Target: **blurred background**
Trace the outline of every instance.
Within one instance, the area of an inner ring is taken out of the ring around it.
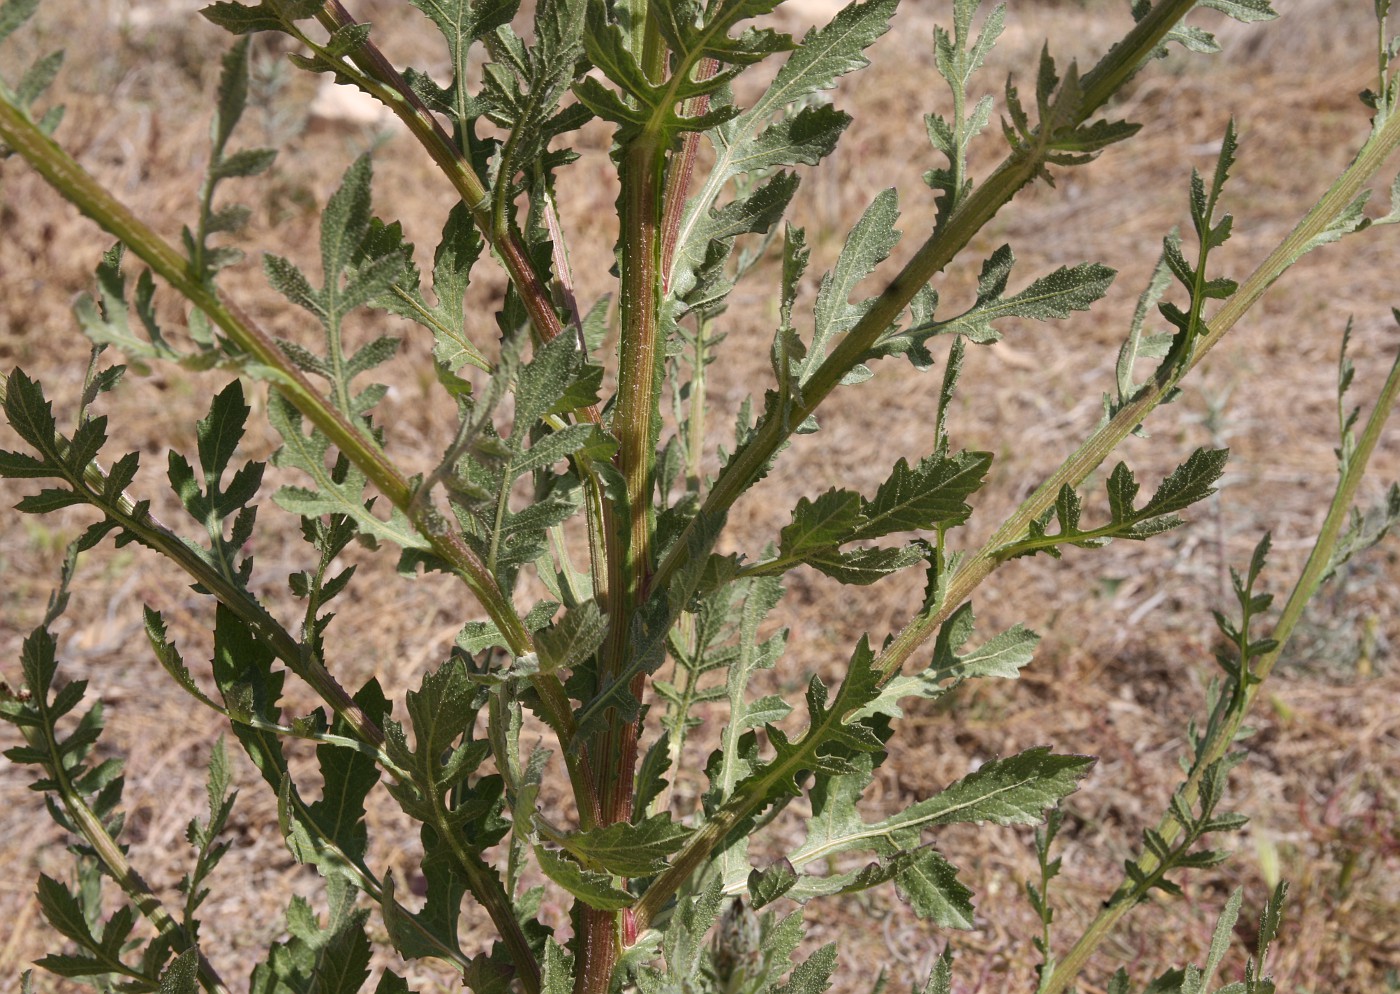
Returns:
[[[1350,401],[1368,405],[1399,345],[1396,228],[1383,228],[1314,253],[1276,287],[1120,454],[1148,489],[1198,446],[1229,446],[1233,453],[1220,495],[1188,512],[1187,526],[1145,543],[1009,564],[975,596],[980,637],[1024,621],[1045,638],[1020,681],[967,687],[937,705],[911,709],[870,794],[873,810],[908,805],[994,757],[1041,744],[1101,758],[1067,808],[1055,935],[1067,945],[1120,878],[1122,862],[1167,804],[1191,715],[1202,713],[1216,639],[1210,608],[1235,613],[1228,580],[1266,530],[1274,535],[1265,588],[1285,596],[1319,525],[1334,483],[1337,350],[1349,318],[1358,377]],[[1229,117],[1237,118],[1242,148],[1224,199],[1236,234],[1215,257],[1219,272],[1242,280],[1323,191],[1367,135],[1368,117],[1356,96],[1376,75],[1374,18],[1369,0],[1274,0],[1280,21],[1247,27],[1201,11],[1194,22],[1220,33],[1222,56],[1172,55],[1141,73],[1111,111],[1145,126],[1138,138],[1017,197],[935,284],[950,314],[972,302],[981,261],[1006,242],[1017,252],[1013,291],[1058,266],[1100,260],[1121,272],[1109,296],[1087,314],[1048,324],[1004,322],[1002,343],[970,350],[952,422],[953,444],[995,453],[990,482],[955,542],[972,549],[1095,425],[1135,303],[1171,227],[1185,224],[1190,169],[1211,170]],[[1264,696],[1225,803],[1252,818],[1226,867],[1184,878],[1186,898],[1142,908],[1085,973],[1082,991],[1099,991],[1120,963],[1141,983],[1173,964],[1200,962],[1224,897],[1243,885],[1242,949],[1271,885],[1281,876],[1293,885],[1273,968],[1281,991],[1400,991],[1400,676],[1395,663],[1397,549],[1392,541],[1353,561],[1321,595]],[[51,96],[68,107],[58,140],[121,199],[173,240],[195,216],[220,55],[231,41],[184,0],[52,0],[0,53],[9,80],[37,54],[64,47],[68,59]],[[197,676],[213,609],[145,550],[108,544],[87,555],[59,633],[62,676],[90,680],[110,719],[102,748],[128,756],[127,837],[135,865],[166,895],[186,870],[184,825],[204,809],[204,767],[222,720],[197,712],[154,662],[142,631],[142,605],[161,610]],[[244,262],[223,275],[223,290],[269,330],[294,339],[310,331],[261,276],[260,252],[277,252],[316,272],[318,211],[355,155],[374,149],[376,214],[401,221],[425,271],[453,194],[425,155],[391,119],[286,62],[281,40],[257,39],[250,105],[233,145],[281,148],[272,173],[220,189],[253,209]],[[830,97],[856,118],[836,154],[805,174],[793,215],[813,249],[802,313],[855,218],[882,187],[898,187],[906,236],[892,265],[914,251],[934,214],[922,172],[940,163],[925,139],[923,114],[950,107],[931,58],[933,24],[952,25],[946,0],[906,0],[866,71],[846,77]],[[1036,919],[1022,893],[1036,866],[1030,830],[951,828],[938,841],[979,899],[975,930],[946,934],[912,918],[888,888],[808,910],[811,943],[841,942],[838,991],[866,991],[881,964],[897,990],[922,979],[947,941],[959,952],[957,991],[1034,989]],[[110,241],[18,160],[0,162],[0,369],[25,368],[71,418],[89,351],[69,311]],[[887,361],[874,381],[833,395],[817,435],[801,438],[732,514],[727,548],[755,554],[779,531],[795,501],[838,484],[871,493],[896,458],[926,455],[941,374]],[[341,683],[355,687],[374,675],[397,697],[444,657],[474,605],[445,577],[398,580],[393,551],[354,550],[358,579],[329,634]],[[315,874],[292,863],[277,832],[274,800],[240,758],[233,842],[205,909],[205,953],[238,985],[281,931],[288,896],[320,893]],[[791,628],[790,651],[766,690],[796,697],[812,673],[838,677],[857,638],[895,632],[922,600],[921,575],[850,589],[805,569],[792,574],[774,621]],[[67,877],[71,862],[24,770],[0,763],[0,975],[10,980],[42,953],[58,951],[32,896],[38,871]],[[141,451],[137,489],[167,522],[181,520],[164,478],[167,445],[186,450],[224,375],[156,368],[106,399],[115,452]],[[999,97],[1008,72],[1029,83],[1043,41],[1060,62],[1090,66],[1131,24],[1126,4],[1095,0],[1009,0],[1006,32],[976,86]],[[42,518],[0,513],[0,675],[16,683],[20,642],[40,619],[66,545],[91,518],[79,509]],[[392,387],[379,412],[392,449],[413,472],[432,468],[452,432],[453,410],[436,389],[426,332],[383,315],[360,315],[352,334],[403,333],[400,358],[377,372]],[[609,129],[595,122],[576,137],[582,159],[559,179],[561,210],[583,309],[608,290],[615,227]],[[777,268],[767,264],[740,288],[716,329],[727,336],[709,382],[715,442],[731,447],[734,412],[771,382],[767,351],[776,317]],[[393,61],[444,74],[446,53],[427,19],[404,2],[349,2]],[[307,558],[294,521],[264,500],[253,586],[276,599]],[[417,836],[385,796],[371,813],[372,863],[415,887]],[[475,269],[468,324],[489,353],[504,279],[488,258]],[[833,0],[789,0],[774,18],[795,33],[831,17]],[[1400,428],[1378,450],[1363,505],[1400,474]],[[682,799],[703,790],[702,758],[723,717],[717,713],[676,787]],[[976,179],[1002,155],[994,126],[972,152]],[[452,986],[448,976],[416,963],[406,969],[415,990]],[[781,822],[755,848],[761,859],[796,843]],[[244,457],[266,459],[278,443],[255,423]],[[5,508],[35,488],[0,480]],[[1086,489],[1099,511],[1105,468]],[[165,322],[178,328],[182,310],[165,298]],[[71,986],[41,974],[39,991]]]

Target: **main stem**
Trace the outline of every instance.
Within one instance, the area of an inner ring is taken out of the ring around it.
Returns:
[[[625,145],[619,158],[620,278],[621,335],[617,397],[610,428],[619,445],[615,463],[625,482],[625,508],[612,507],[608,570],[608,635],[600,657],[599,678],[604,686],[628,670],[633,647],[630,633],[637,610],[646,599],[654,570],[652,497],[655,485],[655,454],[664,353],[659,332],[659,310],[662,281],[662,206],[666,148],[660,135],[645,130]],[[596,773],[600,825],[631,821],[639,723],[613,713],[589,746],[591,764]],[[635,938],[619,921],[618,913],[584,908],[581,959],[576,976],[575,994],[606,994],[622,946]],[[658,80],[664,73],[664,46],[645,5],[632,4],[633,18],[642,17],[647,26],[638,40],[648,76]],[[630,691],[638,699],[645,691],[645,674],[634,676]]]
[[[604,681],[624,671],[630,646],[629,632],[635,611],[645,598],[654,565],[652,544],[654,525],[652,506],[658,402],[663,358],[658,329],[660,270],[660,180],[664,151],[655,139],[644,135],[625,150],[622,167],[621,220],[622,327],[618,395],[611,428],[618,441],[617,466],[626,483],[626,515],[616,515],[620,540],[609,563],[609,635],[605,650]],[[610,724],[600,759],[602,815],[605,824],[628,819],[631,813],[631,762],[635,760],[636,726],[631,722]]]

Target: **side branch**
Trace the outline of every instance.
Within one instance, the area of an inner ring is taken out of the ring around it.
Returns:
[[[290,363],[269,335],[236,308],[191,274],[187,261],[174,248],[107,191],[69,155],[11,104],[0,100],[0,137],[76,207],[124,244],[219,327],[259,367],[259,371],[353,463],[393,505],[405,513],[433,550],[464,580],[508,640],[512,652],[519,656],[532,651],[531,638],[508,596],[498,586],[489,571],[460,537],[435,523],[428,508],[417,506],[408,480],[373,441],[337,409],[326,403],[300,370]],[[548,713],[550,725],[563,742],[572,740],[575,723],[562,685],[554,675],[536,674],[532,679]],[[584,787],[584,769],[570,767],[576,789]]]
[[[955,211],[942,226],[929,237],[804,385],[802,402],[785,418],[768,418],[720,474],[704,503],[704,514],[723,515],[752,484],[798,426],[814,412],[933,277],[945,268],[992,218],[1043,170],[1052,151],[1047,147],[1014,147],[993,173]],[[1083,98],[1071,124],[1077,126],[1089,120],[1156,48],[1169,31],[1195,6],[1194,0],[1164,0],[1102,59],[1086,77]],[[684,562],[688,546],[682,539],[658,569],[657,583],[663,586]]]

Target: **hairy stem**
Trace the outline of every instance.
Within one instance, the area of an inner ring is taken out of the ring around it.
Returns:
[[[667,171],[662,210],[661,272],[664,292],[669,286],[674,256],[701,137],[700,133],[692,131],[684,134]],[[698,116],[706,113],[710,105],[710,94],[704,94],[685,101],[682,112],[684,116]],[[698,64],[695,74],[697,81],[712,78],[720,66],[715,59],[706,57]]]

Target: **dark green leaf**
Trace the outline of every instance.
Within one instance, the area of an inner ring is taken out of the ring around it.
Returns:
[[[973,910],[970,891],[957,880],[957,869],[933,848],[919,849],[919,857],[901,868],[895,879],[897,891],[920,917],[942,926],[967,930],[973,928]]]
[[[889,254],[898,241],[900,233],[893,226],[899,215],[897,193],[892,187],[877,195],[846,239],[834,270],[823,278],[815,307],[815,322],[813,336],[799,375],[800,382],[805,383],[822,363],[833,338],[848,331],[868,308],[867,304],[854,305],[848,301],[857,284],[872,272]]]
[[[867,585],[923,561],[924,553],[917,545],[897,548],[875,548],[846,551],[832,549],[813,551],[802,558],[804,562],[841,583],[856,585]]]
[[[535,640],[542,670],[572,669],[582,664],[601,646],[606,629],[606,618],[595,600],[590,600],[566,612],[558,622],[536,634]]]
[[[760,909],[783,895],[797,883],[798,876],[792,864],[786,858],[777,860],[762,871],[755,870],[751,872],[748,881],[748,889],[754,910]]]
[[[832,488],[817,498],[815,502],[803,497],[793,511],[791,523],[781,530],[780,552],[783,556],[800,558],[807,551],[833,547],[850,540],[859,523],[862,499],[856,492]]]
[[[1142,518],[1159,516],[1183,509],[1215,493],[1215,485],[1222,475],[1229,456],[1229,449],[1197,449],[1186,462],[1176,468],[1162,483],[1149,501],[1137,514]]]

